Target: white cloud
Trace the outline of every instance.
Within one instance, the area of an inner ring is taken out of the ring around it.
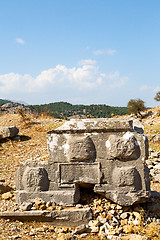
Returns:
[[[139,90],[142,91],[148,91],[149,90],[153,92],[156,92],[160,91],[160,86],[152,86],[146,85],[142,85]]]
[[[96,55],[116,55],[114,54],[118,51],[117,50],[109,49],[110,50],[102,49],[101,50],[97,50],[93,51],[93,54]]]
[[[45,89],[59,86],[63,87],[65,85],[71,86],[73,88],[81,90],[85,88],[88,89],[93,88],[101,84],[103,80],[104,76],[99,70],[97,64],[96,66],[96,61],[88,59],[89,60],[83,60],[79,62],[80,66],[71,68],[67,68],[66,66],[62,65],[58,65],[54,68],[42,71],[39,75],[35,77],[35,78],[28,74],[22,75],[16,73],[12,73],[1,75],[0,76],[0,93],[3,92],[14,92],[18,91],[27,92],[32,92],[43,91],[45,87]]]
[[[116,72],[108,74],[107,77],[107,78],[110,82],[109,87],[112,88],[119,88],[125,85],[129,79],[127,76],[125,76],[121,77],[119,72],[117,70]]]
[[[65,93],[66,96],[70,96],[73,92],[78,97],[84,93],[89,94],[89,92],[93,94],[93,99],[95,93],[100,94],[101,90],[103,91],[115,88],[119,88],[126,84],[128,78],[121,76],[119,72],[110,73],[110,74],[103,73],[100,71],[96,61],[89,59],[81,60],[76,67],[70,68],[64,65],[58,65],[54,68],[52,68],[42,71],[38,76],[34,77],[28,74],[22,75],[16,73],[12,73],[0,75],[0,96],[6,98],[14,98],[15,96],[20,98],[26,94],[28,96],[31,94],[40,94],[40,96],[51,94],[60,94],[61,97]],[[30,100],[25,99],[26,102]]]
[[[21,38],[16,38],[16,42],[23,45],[25,44],[25,41]]]
[[[57,83],[61,84],[65,84],[66,83],[71,85],[79,89],[87,88],[91,88],[95,87],[100,84],[100,80],[98,79],[102,78],[102,76],[96,64],[96,61],[90,59],[84,60],[83,60],[78,63],[79,67],[67,68],[66,66],[62,65],[58,65],[54,68],[46,70],[42,72],[36,77],[35,82],[36,86],[43,87],[47,84],[52,84],[52,85]]]

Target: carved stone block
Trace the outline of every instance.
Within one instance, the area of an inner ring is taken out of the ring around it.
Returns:
[[[136,188],[137,183],[141,183],[141,179],[139,174],[136,168],[131,166],[130,167],[126,167],[116,168],[113,170],[112,177],[114,185],[118,187],[133,186],[135,186]]]
[[[36,167],[32,168],[27,166],[23,174],[22,180],[24,188],[24,190],[29,191],[47,191],[49,187],[49,183],[47,171],[42,167]]]
[[[116,158],[120,160],[124,160],[125,159],[129,160],[136,159],[139,157],[140,152],[139,145],[133,133],[129,132],[127,132],[121,137],[114,135],[110,135],[107,141],[106,142],[107,151],[109,152],[110,156],[110,158]]]
[[[95,184],[95,180],[97,182],[99,182],[100,171],[100,167],[98,163],[94,163],[96,164],[60,164],[60,172],[61,180],[60,180],[62,184],[66,183],[69,184],[73,183],[86,184]]]
[[[81,187],[89,188],[93,188],[94,191],[119,204],[126,206],[134,204],[136,202],[146,201],[150,195],[150,189],[149,172],[145,164],[148,154],[148,140],[141,130],[141,124],[136,121],[127,121],[115,119],[85,119],[83,120],[71,120],[65,123],[60,127],[55,130],[48,132],[48,147],[50,158],[45,162],[37,162],[28,161],[21,163],[16,175],[16,199],[18,203],[35,198],[41,198],[46,201],[50,200],[58,203],[62,202],[65,204],[74,204],[79,202]],[[138,128],[138,132],[134,131]]]
[[[94,144],[92,140],[89,136],[73,136],[75,137],[70,137],[67,141],[68,148],[67,151],[67,157],[69,161],[73,161],[74,162],[79,161],[81,162],[86,161],[84,162],[90,161],[94,161],[96,157],[96,150]]]

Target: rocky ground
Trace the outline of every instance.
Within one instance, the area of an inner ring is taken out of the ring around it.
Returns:
[[[142,120],[145,125],[145,133],[148,137],[150,142],[150,154],[147,162],[146,162],[150,170],[151,180],[151,186],[154,191],[149,201],[144,204],[137,204],[131,207],[122,207],[93,193],[84,191],[82,194],[81,201],[76,207],[81,208],[90,207],[92,210],[93,218],[88,225],[82,225],[76,228],[71,228],[65,227],[61,228],[55,227],[47,223],[25,222],[0,219],[0,239],[60,239],[58,240],[67,239],[119,239],[126,240],[133,239],[137,240],[142,239],[160,239],[160,153],[160,108],[152,109],[152,115],[148,116]],[[18,114],[5,114],[0,116],[0,127],[17,125],[15,126],[20,129],[18,136],[12,139],[1,139],[0,144],[0,211],[22,211],[15,202],[14,195],[15,187],[14,183],[15,173],[20,161],[24,161],[30,159],[38,161],[42,161],[47,159],[48,155],[46,139],[46,132],[59,126],[63,123],[63,121],[44,116],[38,116]],[[51,211],[55,209],[61,210],[64,206],[58,206],[53,203],[37,202],[33,202],[31,206],[32,210],[38,209],[49,210]],[[24,211],[27,206],[23,206]]]

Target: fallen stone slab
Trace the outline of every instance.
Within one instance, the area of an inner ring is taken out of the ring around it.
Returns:
[[[45,222],[49,222],[54,225],[57,226],[63,226],[74,227],[78,226],[82,224],[88,224],[88,223],[92,218],[92,213],[90,208],[87,208],[79,209],[70,208],[68,209],[49,211],[34,211],[14,212],[0,212],[0,218],[16,220],[22,221],[30,221]]]
[[[19,130],[16,126],[11,126],[13,127],[5,127],[1,128],[1,132],[3,136],[3,138],[12,138],[16,136],[18,134]]]

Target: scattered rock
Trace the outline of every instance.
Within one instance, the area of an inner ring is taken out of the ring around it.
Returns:
[[[86,232],[87,228],[88,229],[85,224],[83,224],[77,227],[76,228],[74,233],[76,234],[80,234]]]
[[[97,219],[100,224],[102,224],[106,223],[107,219],[105,218],[103,218],[100,216],[99,215]]]
[[[3,138],[13,138],[14,137],[18,134],[19,130],[16,126],[11,126],[13,127],[5,127],[1,128],[1,133],[2,131]]]
[[[148,238],[147,237],[135,234],[129,234],[131,235],[123,236],[122,235],[121,240],[148,240]]]
[[[46,209],[46,202],[42,200],[38,200],[40,201],[35,201],[34,206],[37,210],[42,210]]]
[[[133,127],[134,131],[135,131],[141,134],[144,133],[144,124],[140,121],[136,119],[134,119],[133,122]]]
[[[50,202],[49,200],[46,204],[46,208],[50,207],[52,204],[51,200]]]
[[[75,240],[78,238],[76,238],[70,233],[66,233],[68,234],[60,233],[62,234],[58,235],[57,240]]]
[[[129,217],[129,212],[125,212],[121,214],[120,217],[121,219],[125,219]]]
[[[85,239],[85,237],[89,234],[86,233],[82,233],[80,236],[80,237]]]
[[[82,208],[83,206],[80,204],[76,204],[77,209],[78,208]]]
[[[7,200],[11,199],[13,197],[13,193],[9,192],[2,194],[2,199]]]
[[[91,229],[91,233],[98,233],[99,231],[99,227],[98,226],[96,227],[97,226],[92,226]]]
[[[29,202],[25,202],[20,205],[20,209],[23,211],[30,211],[32,209],[33,205],[34,204]]]
[[[159,158],[160,154],[159,152],[153,151],[151,153],[150,151],[150,156],[148,157],[152,159],[155,158]]]
[[[156,134],[153,139],[154,142],[160,142],[160,134]]]
[[[19,235],[12,235],[12,237],[10,238],[15,239],[19,239],[23,238]]]

